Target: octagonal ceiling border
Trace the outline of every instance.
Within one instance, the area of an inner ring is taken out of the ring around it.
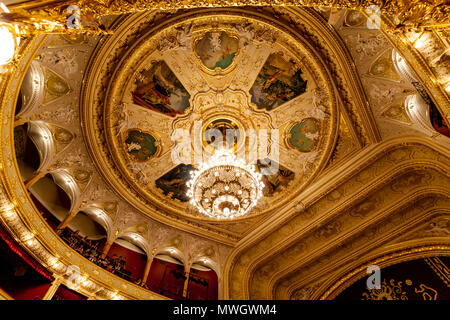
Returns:
[[[100,69],[99,63],[108,52],[107,50],[111,48],[113,41],[107,47],[100,50],[101,51],[91,62],[91,66],[86,74],[87,79],[91,79],[85,82],[85,90],[82,95],[83,103],[85,105],[95,105],[95,103],[89,103],[94,99],[98,99],[98,97],[93,97],[93,86],[89,85],[91,83],[95,83],[95,81],[100,81],[98,72],[94,74],[92,70]],[[97,122],[96,124],[99,128],[94,128],[89,125],[83,128],[85,131],[86,142],[91,146],[90,148],[91,156],[96,159],[96,162],[100,163],[100,170],[103,174],[108,176],[108,170],[117,171],[112,165],[104,163],[105,158],[97,154],[98,149],[92,148],[97,144],[89,138],[97,133],[103,134],[103,126],[106,119],[102,119],[102,123]],[[197,222],[191,217],[187,216],[183,223],[179,223],[180,217],[172,217],[165,212],[164,215],[152,213],[151,217],[158,219],[166,223],[174,224],[178,227],[185,228],[187,227],[192,232],[200,233],[205,236],[208,236],[208,232],[205,232],[205,227]],[[131,202],[142,212],[148,212],[150,207],[153,212],[157,211],[161,212],[160,208],[156,209],[153,205],[145,201],[142,204],[135,201],[135,197],[128,197],[127,200]],[[333,140],[331,140],[326,148],[326,156],[322,158],[318,171],[320,171],[320,168],[324,167],[331,153],[335,140],[335,134],[333,134]],[[192,15],[202,15],[218,14],[217,12],[208,10],[201,10],[197,12],[189,13],[184,14],[188,17]],[[130,23],[134,25],[135,23],[134,19],[144,21],[152,18],[147,14],[143,14],[138,17],[134,17]],[[113,187],[120,191],[118,193],[126,195],[129,193],[130,189],[125,188],[121,186],[115,186]],[[103,94],[107,94],[109,91],[107,83],[101,85]],[[120,26],[120,30],[129,29],[129,24],[125,23]],[[91,118],[90,113],[86,113],[82,116],[89,122]],[[337,126],[334,122],[333,127],[334,127],[333,132],[335,133]],[[120,64],[120,57],[118,61],[114,60],[114,64]],[[126,44],[130,46],[129,50],[133,49],[134,45]],[[234,14],[239,14],[239,10],[235,10]],[[102,108],[100,103],[99,108],[99,112],[101,112]],[[84,111],[89,112],[90,108],[86,108]],[[118,37],[113,39],[116,41],[120,36],[120,31]],[[124,46],[123,42],[119,47]],[[105,150],[106,154],[110,151]],[[110,177],[106,178],[111,181]],[[209,219],[204,219],[202,220],[206,221]],[[330,93],[330,98],[333,97]],[[130,32],[133,33],[134,29]],[[175,19],[179,17],[174,17]]]
[[[316,169],[308,175],[306,171],[304,175],[308,177],[306,181],[302,181],[301,185],[304,185],[311,181],[318,172],[322,169],[329,158],[334,145],[337,127],[338,115],[336,109],[335,100],[332,90],[331,79],[326,77],[327,75],[326,69],[319,62],[314,51],[308,43],[304,43],[301,38],[297,38],[295,43],[301,43],[296,47],[306,48],[307,53],[303,53],[300,49],[298,50],[301,55],[300,60],[309,62],[304,64],[309,66],[304,68],[315,71],[313,75],[318,83],[324,84],[327,88],[325,90],[331,107],[327,110],[331,112],[330,117],[331,125],[327,122],[323,121],[326,125],[323,126],[326,133],[320,138],[326,142],[319,144],[320,156],[319,164],[315,164]],[[108,89],[104,106],[106,114],[110,114],[108,110],[114,110],[117,95],[121,96],[123,92],[122,80],[127,77],[123,74],[133,74],[129,70],[134,70],[135,67],[130,66],[130,60],[139,58],[141,56],[127,53],[135,51],[143,51],[147,52],[143,43],[148,43],[148,33],[141,36],[138,43],[133,44],[125,54],[127,58],[119,62],[117,68],[113,71],[112,78],[119,81],[112,81]],[[191,23],[195,19],[214,19],[221,16],[221,23],[226,23],[226,18],[253,20],[273,26],[273,22],[260,14],[256,15],[252,12],[243,11],[235,9],[233,10],[220,11],[216,10],[200,10],[197,12],[189,12],[185,13],[180,17],[172,17],[166,21],[166,25],[159,26],[155,33],[159,33],[160,30],[164,30],[167,25],[176,25],[181,21]],[[187,214],[184,206],[171,210],[172,208],[166,204],[165,197],[162,202],[154,201],[158,205],[158,209],[166,209],[166,212],[174,211],[183,217],[206,222],[218,222],[213,218],[209,218],[202,215],[194,216]],[[282,197],[283,199],[280,203],[265,209],[261,212],[233,219],[232,223],[249,219],[272,212],[289,201],[289,197]],[[111,132],[106,129],[107,142],[110,156],[115,159],[116,165],[121,162],[116,153],[113,149],[117,144],[114,140]],[[142,190],[133,178],[127,180],[132,184],[138,193],[133,196],[139,195]],[[122,171],[122,175],[126,175],[126,170],[123,170],[123,163],[121,169],[120,164],[118,170]],[[186,117],[181,116],[180,120],[190,121]],[[293,47],[293,41],[284,40]],[[104,116],[105,120],[111,122],[110,117]],[[268,117],[264,112],[258,111],[258,113]],[[202,90],[199,90],[198,95],[203,95]],[[93,115],[88,115],[86,119],[91,119]],[[87,83],[85,87],[92,88]],[[100,55],[98,60],[103,60]],[[229,91],[225,90],[224,95]],[[221,221],[222,224],[228,221]],[[90,105],[88,101],[85,105]],[[108,124],[104,127],[108,128]],[[214,88],[209,89],[214,91]],[[116,94],[117,91],[121,93]]]

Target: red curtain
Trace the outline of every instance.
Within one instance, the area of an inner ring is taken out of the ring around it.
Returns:
[[[124,271],[126,275],[129,275],[131,281],[135,281],[142,278],[145,266],[147,260],[147,256],[134,251],[124,247],[116,243],[113,243],[108,253],[108,257],[114,259],[124,260],[125,264]]]
[[[16,282],[14,286],[12,285],[3,289],[12,297],[16,300],[42,300],[52,283],[32,283],[34,284],[26,283],[20,283],[20,284]]]
[[[53,297],[52,300],[86,300],[88,299],[84,296],[70,289],[63,285],[60,285]]]
[[[19,256],[31,267],[43,276],[53,282],[53,277],[51,272],[46,269],[32,257],[7,233],[1,225],[0,228],[0,238],[9,246],[11,250]]]

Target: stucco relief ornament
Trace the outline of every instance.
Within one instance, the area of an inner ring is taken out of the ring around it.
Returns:
[[[37,120],[50,121],[63,122],[66,123],[64,124],[73,123],[75,119],[78,120],[78,116],[75,111],[72,105],[68,107],[64,108],[58,108],[58,110],[52,111],[47,111],[37,114],[32,115],[29,120]]]
[[[121,213],[118,217],[114,226],[119,232],[124,230],[128,226],[133,225],[136,218],[134,213],[127,211],[123,210],[125,211],[121,211]]]
[[[176,38],[172,36],[173,37],[168,36],[164,36],[158,41],[157,45],[157,49],[161,52],[164,52],[178,47],[178,43]]]
[[[45,54],[44,57],[43,62],[45,62],[53,65],[62,68],[64,75],[68,78],[79,70],[79,66],[76,60],[77,56],[74,49],[66,49],[62,50],[51,51],[51,54]]]
[[[265,43],[271,44],[276,42],[276,35],[275,31],[265,27],[261,27],[260,29],[256,30],[253,40],[260,44]]]
[[[148,185],[149,183],[149,179],[145,171],[144,170],[146,167],[146,165],[142,163],[138,162],[131,162],[127,165],[130,170],[134,173],[137,180],[141,185]]]
[[[186,24],[178,28],[176,28],[176,37],[180,48],[190,51],[192,50],[192,37],[193,25],[192,23],[190,24]]]
[[[192,112],[190,117],[192,121],[200,120],[201,118],[201,114],[196,112]]]
[[[443,219],[433,221],[428,224],[428,225],[422,232],[428,236],[450,236],[450,219],[448,218],[441,218]]]
[[[316,119],[324,120],[329,117],[329,115],[326,110],[327,110],[326,105],[325,107],[324,101],[327,97],[327,93],[321,88],[315,88],[313,91],[313,107],[306,111],[309,117],[318,118]]]
[[[79,167],[84,167],[83,163],[82,158],[80,154],[70,154],[63,157],[59,158],[54,161],[54,163],[47,169],[50,171],[62,168]]]
[[[114,127],[117,136],[119,136],[127,127],[128,129],[129,116],[125,104],[120,104],[122,105],[117,105],[114,110],[114,114],[115,112],[118,116],[118,119]]]
[[[303,153],[299,156],[301,157],[304,164],[304,168],[305,170],[309,163],[310,164],[314,163],[314,162],[318,156],[318,152],[316,151],[312,151],[314,152],[304,153]]]
[[[76,149],[72,149],[72,152],[66,154],[64,159],[65,161],[73,166],[85,167],[92,168],[90,160],[82,148],[78,148]]]
[[[389,104],[394,103],[395,99],[396,99],[401,95],[406,93],[410,91],[409,90],[401,88],[402,87],[384,87],[380,84],[372,83],[371,87],[370,87],[369,91],[371,98],[375,101],[382,101]]]
[[[371,57],[375,55],[380,51],[380,47],[386,46],[388,44],[387,41],[382,34],[374,34],[367,37],[367,38],[358,33],[357,35],[353,35],[348,38],[351,42],[355,42],[355,51],[360,54],[359,59],[361,61],[368,57]]]
[[[305,208],[305,204],[303,202],[299,201],[295,204],[294,209],[298,212],[300,212],[304,210]]]

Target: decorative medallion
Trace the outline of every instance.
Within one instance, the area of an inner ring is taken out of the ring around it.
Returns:
[[[294,147],[303,152],[309,152],[313,150],[319,137],[320,126],[318,120],[313,118],[309,118],[295,124],[290,130],[289,144]]]

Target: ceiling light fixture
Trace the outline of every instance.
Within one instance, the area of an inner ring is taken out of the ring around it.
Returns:
[[[236,158],[235,154],[230,149],[218,149],[208,161],[201,164],[198,170],[191,172],[191,178],[187,183],[188,190],[186,195],[191,199],[190,203],[202,213],[212,218],[221,220],[226,219],[231,219],[248,214],[262,196],[263,185],[261,173],[257,172],[255,166],[247,164],[241,159]]]
[[[19,34],[19,30],[17,26],[18,25],[14,25],[0,21],[0,42],[2,45],[0,49],[0,66],[8,64],[14,57],[15,52],[16,48],[19,44],[20,40],[20,37],[16,37],[15,34]],[[11,13],[8,9],[5,4],[0,2],[0,13]]]

